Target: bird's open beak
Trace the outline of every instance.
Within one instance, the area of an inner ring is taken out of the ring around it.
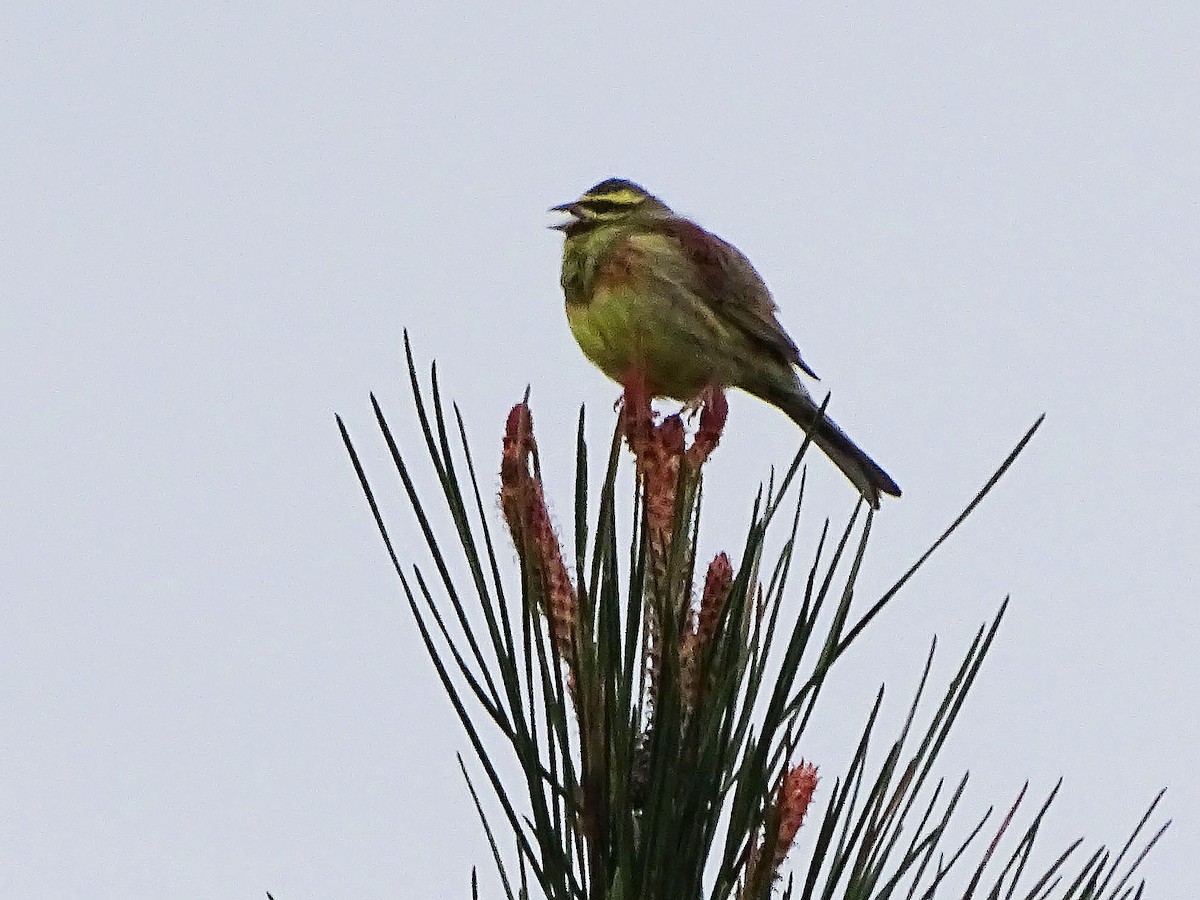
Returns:
[[[550,229],[564,231],[574,222],[578,220],[580,207],[577,202],[571,202],[558,205],[550,208],[548,212],[565,214],[570,217],[565,221],[548,226]]]

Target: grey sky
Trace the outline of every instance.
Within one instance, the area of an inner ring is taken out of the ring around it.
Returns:
[[[1195,4],[936,3],[917,11],[837,4],[571,4],[532,1],[506,10],[492,4],[28,5],[6,11],[0,22],[0,280],[4,293],[0,348],[3,652],[0,656],[0,870],[10,897],[342,898],[466,896],[470,865],[493,875],[452,754],[468,748],[426,662],[338,441],[331,413],[340,410],[386,480],[366,395],[375,389],[397,423],[405,422],[401,328],[463,406],[480,464],[497,459],[503,416],[528,383],[559,520],[566,520],[574,415],[586,401],[596,442],[606,440],[615,390],[579,356],[565,325],[556,279],[560,241],[544,211],[610,174],[633,178],[744,249],[772,287],[785,325],[833,394],[830,410],[905,488],[879,515],[861,589],[868,598],[888,584],[949,521],[1040,411],[1045,427],[988,504],[883,618],[844,667],[808,755],[832,778],[878,684],[886,678],[894,712],[904,706],[934,632],[943,682],[975,629],[1011,593],[1010,617],[940,768],[972,771],[969,810],[1009,802],[1027,776],[1037,797],[1067,776],[1042,852],[1082,835],[1118,844],[1161,785],[1176,825],[1145,867],[1154,897],[1197,897],[1198,716],[1198,329],[1200,15]],[[736,542],[755,483],[795,449],[796,431],[779,413],[739,396],[708,478],[714,514],[702,539],[710,551]],[[854,496],[831,465],[813,461],[811,512],[845,518]]]

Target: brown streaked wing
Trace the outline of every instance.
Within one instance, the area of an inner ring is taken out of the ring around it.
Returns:
[[[654,222],[650,229],[675,239],[697,271],[702,282],[704,297],[720,315],[733,322],[768,351],[776,354],[814,378],[818,377],[803,360],[796,345],[776,318],[776,306],[768,288],[751,263],[737,248],[689,220],[678,218],[671,218]]]

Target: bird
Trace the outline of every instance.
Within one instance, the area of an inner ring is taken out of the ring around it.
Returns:
[[[898,484],[835,423],[823,415],[800,376],[817,377],[778,320],[778,309],[766,284],[745,255],[733,245],[679,214],[639,185],[622,178],[609,178],[593,186],[577,199],[551,208],[551,212],[565,215],[565,220],[550,227],[564,233],[561,280],[569,326],[583,354],[607,376],[620,383],[637,374],[651,395],[691,402],[712,388],[738,388],[774,406],[790,417],[849,479],[872,508],[879,509],[881,494],[900,497]]]

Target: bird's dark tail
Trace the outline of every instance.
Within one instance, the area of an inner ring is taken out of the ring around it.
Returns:
[[[761,396],[784,412],[805,431],[811,434],[813,441],[861,492],[865,500],[876,510],[880,507],[880,493],[898,497],[902,491],[892,478],[860,448],[829,418],[820,416],[819,407],[800,385],[788,389],[765,392]]]

